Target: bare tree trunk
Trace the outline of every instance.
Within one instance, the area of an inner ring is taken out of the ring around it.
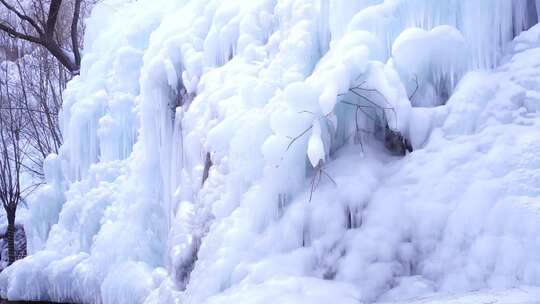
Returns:
[[[15,238],[15,230],[16,232],[15,223],[15,210],[11,209],[6,210],[7,214],[8,222],[7,230],[8,254],[8,266],[14,263],[16,259]]]

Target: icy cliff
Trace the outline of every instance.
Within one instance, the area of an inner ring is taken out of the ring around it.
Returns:
[[[540,285],[540,27],[536,27],[540,1],[522,0],[190,0],[118,0],[99,3],[88,21],[81,75],[70,82],[65,94],[62,117],[65,142],[59,155],[46,159],[47,184],[32,199],[27,232],[32,254],[0,274],[0,295],[12,299],[35,299],[90,303],[344,303],[403,300],[452,293],[501,289],[532,300],[539,292],[518,292],[515,288]],[[385,137],[391,131],[410,143],[414,151],[403,156],[387,150]]]

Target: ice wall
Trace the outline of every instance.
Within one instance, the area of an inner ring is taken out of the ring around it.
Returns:
[[[524,153],[535,154],[528,136],[512,139],[515,128],[505,128],[505,124],[523,125],[523,135],[537,130],[536,120],[527,116],[537,110],[536,84],[527,82],[526,60],[516,55],[516,65],[492,73],[468,75],[452,97],[461,78],[471,70],[495,68],[514,45],[511,39],[538,21],[536,1],[400,0],[260,0],[116,1],[99,3],[89,19],[81,75],[69,83],[61,118],[66,141],[59,156],[48,163],[50,172],[63,172],[51,180],[56,194],[36,198],[36,210],[47,210],[41,204],[53,204],[60,214],[34,211],[33,221],[46,223],[36,237],[37,252],[0,274],[0,293],[3,297],[96,303],[165,303],[177,300],[182,303],[347,302],[399,299],[432,293],[540,284],[538,256],[513,254],[516,246],[527,252],[540,252],[538,238],[534,233],[537,217],[519,207],[536,193],[534,181],[520,187],[519,182],[535,169],[533,157],[520,164],[517,160]],[[374,120],[383,113],[389,127],[410,138],[416,151],[403,159],[391,157],[374,137]],[[496,190],[507,183],[497,177],[515,173],[506,193]],[[533,49],[538,38],[528,37],[519,50]],[[483,186],[466,186],[482,179],[492,191],[485,195]],[[505,81],[514,91],[499,90],[497,81]],[[479,225],[462,229],[467,217]],[[517,162],[498,163],[503,154]],[[485,221],[478,218],[486,212],[492,213]],[[357,87],[362,98],[348,89]],[[58,221],[46,235],[51,221]],[[503,149],[513,142],[514,150]],[[476,261],[486,255],[483,265]],[[69,189],[60,195],[63,184]],[[513,214],[504,220],[501,214]]]

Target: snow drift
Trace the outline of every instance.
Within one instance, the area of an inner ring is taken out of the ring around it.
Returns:
[[[345,303],[404,300],[428,295],[540,285],[539,156],[540,30],[537,26],[539,2],[524,0],[477,1],[385,0],[212,0],[170,1],[164,0],[114,1],[99,3],[88,21],[81,75],[70,82],[64,97],[62,120],[65,141],[60,154],[46,160],[47,184],[33,198],[27,231],[33,253],[0,274],[0,295],[11,299],[48,300],[90,303]],[[415,151],[403,157],[391,155],[384,147],[381,136],[388,129],[409,139]]]

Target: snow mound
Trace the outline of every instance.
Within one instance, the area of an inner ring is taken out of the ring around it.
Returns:
[[[535,287],[524,287],[520,288],[504,290],[488,291],[479,291],[456,295],[437,296],[427,297],[416,300],[404,302],[391,302],[394,303],[429,304],[464,304],[491,303],[510,304],[533,303],[538,303],[540,296],[540,290]]]
[[[428,32],[418,28],[410,28],[404,31],[395,41],[392,48],[392,56],[395,66],[403,75],[404,84],[414,79],[414,87],[410,93],[412,106],[434,106],[443,104],[454,89],[455,85],[466,69],[469,59],[466,41],[459,31],[449,26],[439,26]],[[437,97],[437,91],[441,96]]]

